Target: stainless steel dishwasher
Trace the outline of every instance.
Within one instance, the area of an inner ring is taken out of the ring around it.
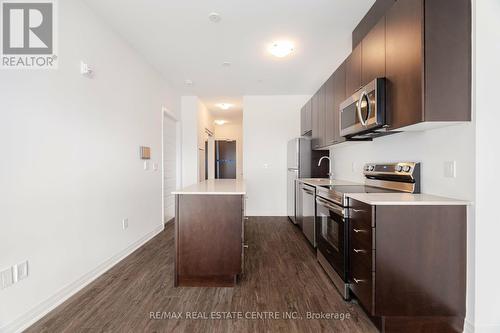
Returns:
[[[301,206],[302,213],[301,220],[302,230],[305,236],[309,241],[314,248],[316,248],[316,237],[315,214],[315,192],[316,188],[307,184],[302,183],[300,188]]]

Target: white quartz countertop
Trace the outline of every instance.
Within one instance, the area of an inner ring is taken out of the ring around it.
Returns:
[[[466,201],[425,194],[395,193],[347,193],[345,196],[370,205],[468,205],[472,203]]]
[[[211,180],[207,180],[172,192],[172,194],[189,194],[194,195],[198,194],[207,195],[245,195],[246,193],[245,183],[244,180],[234,179],[213,179]]]
[[[301,178],[297,181],[314,186],[337,185],[337,186],[348,185],[362,185],[362,184],[349,181],[339,180],[335,179],[331,180],[327,178]]]

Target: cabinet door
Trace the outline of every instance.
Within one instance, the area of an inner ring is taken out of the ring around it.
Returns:
[[[385,17],[382,17],[379,21],[369,32],[362,41],[362,85],[364,86],[373,80],[378,77],[385,77],[385,63],[386,59],[385,48],[385,32],[386,28]]]
[[[319,94],[318,92],[313,95],[312,100],[312,148],[315,149],[319,147],[319,138],[320,133],[319,132]]]
[[[423,107],[422,102],[423,94],[423,0],[398,0],[391,8],[386,15],[386,75],[387,81],[386,104],[390,129],[395,129],[423,121]]]
[[[305,135],[306,131],[307,133],[306,126],[306,107],[305,105],[301,108],[300,112],[300,116],[301,120],[300,122],[301,126],[300,135]]]
[[[332,145],[334,142],[334,135],[335,137],[334,130],[335,123],[334,116],[335,118],[334,101],[334,77],[335,73],[330,77],[325,84],[325,146]]]
[[[345,138],[340,136],[340,104],[348,97],[346,94],[346,81],[345,62],[338,67],[333,76],[333,115],[333,129],[334,143],[340,143],[345,141]]]
[[[361,71],[362,61],[362,44],[359,44],[352,52],[346,61],[346,92],[349,97],[356,92],[362,85]]]
[[[312,130],[312,102],[313,101],[309,100],[306,105],[305,114],[305,126],[308,133],[309,131],[309,135]]]
[[[323,84],[319,91],[319,99],[318,103],[319,103],[318,118],[319,138],[318,143],[320,147],[322,147],[326,145],[325,135],[326,127],[326,84],[327,83]]]

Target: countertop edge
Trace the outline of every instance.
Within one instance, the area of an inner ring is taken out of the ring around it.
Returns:
[[[472,205],[472,202],[464,200],[443,197],[427,194],[408,194],[416,197],[417,198],[419,195],[428,196],[428,199],[422,198],[423,199],[407,200],[402,199],[400,200],[377,198],[366,198],[366,194],[353,193],[351,194],[347,193],[346,196],[353,199],[370,205],[379,206],[402,206],[406,205],[419,206],[468,206]]]
[[[170,193],[174,195],[246,195],[246,192],[212,192],[192,191],[186,192],[178,191],[174,191]]]

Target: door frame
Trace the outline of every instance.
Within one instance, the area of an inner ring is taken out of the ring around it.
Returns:
[[[181,124],[179,120],[175,114],[167,108],[163,106],[161,113],[161,173],[162,177],[161,181],[162,187],[162,223],[165,224],[170,221],[165,221],[165,213],[166,209],[165,204],[165,167],[164,163],[165,153],[164,140],[165,132],[165,118],[168,118],[176,123],[176,189],[181,187],[182,174],[181,161],[182,154],[181,145]]]

